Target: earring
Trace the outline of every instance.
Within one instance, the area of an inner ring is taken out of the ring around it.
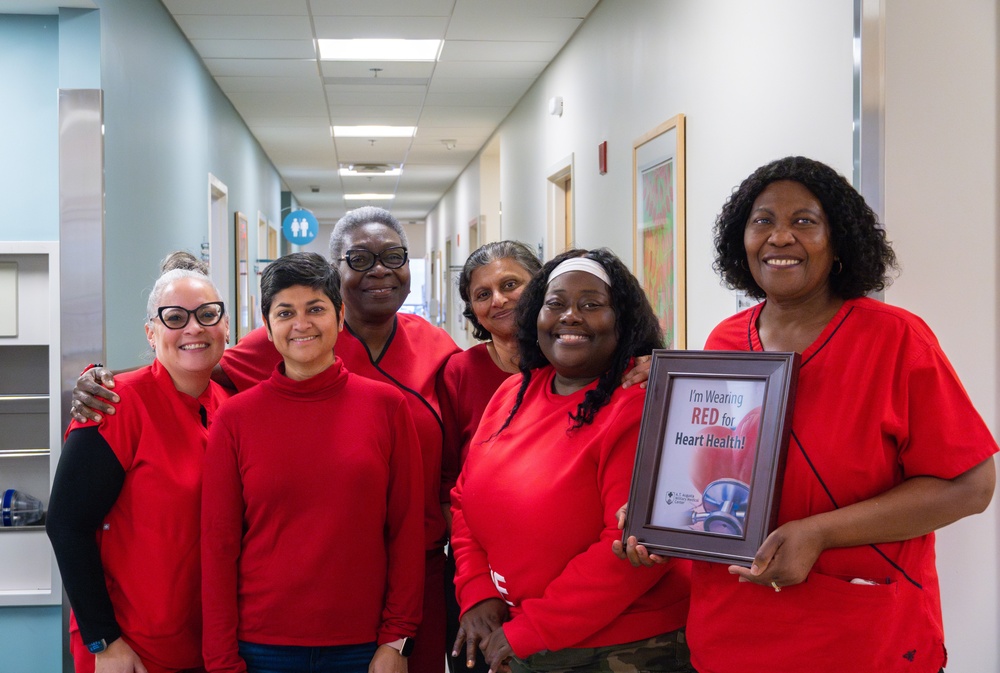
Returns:
[[[843,271],[843,264],[839,258],[835,258],[834,262],[838,265],[835,271],[831,270],[831,275],[835,276],[840,275]]]

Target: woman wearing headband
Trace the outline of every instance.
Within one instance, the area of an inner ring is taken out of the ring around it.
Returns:
[[[676,561],[633,575],[606,551],[618,534],[615,513],[629,489],[645,392],[637,386],[622,390],[619,383],[638,355],[646,355],[663,342],[657,321],[637,281],[611,252],[571,250],[548,262],[526,288],[518,304],[519,368],[522,374],[503,383],[485,410],[452,498],[457,593],[463,614],[456,648],[472,660],[478,647],[494,672],[507,665],[514,671],[561,670],[689,671],[682,630],[688,606],[688,562]]]

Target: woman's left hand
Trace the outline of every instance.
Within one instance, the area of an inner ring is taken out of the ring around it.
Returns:
[[[768,536],[758,551],[750,569],[734,566],[729,566],[729,572],[741,576],[739,580],[780,587],[803,582],[823,550],[830,548],[839,548],[908,540],[931,532],[971,514],[982,512],[989,505],[995,486],[995,466],[992,456],[952,479],[921,476],[909,478],[885,492],[863,501],[782,525]]]
[[[368,668],[368,673],[407,673],[408,665],[407,658],[402,656],[396,649],[386,643],[377,648]]]
[[[728,568],[729,572],[739,576],[741,582],[752,582],[757,584],[775,587],[776,591],[785,586],[798,584],[804,581],[824,548],[820,533],[812,524],[810,518],[789,522],[779,527],[768,536],[758,550],[750,568],[735,565]]]
[[[480,649],[483,653],[485,660],[489,666],[491,673],[510,673],[510,669],[508,663],[514,654],[512,649],[501,626],[497,628],[485,639],[480,644]]]
[[[622,388],[624,389],[637,384],[645,390],[651,367],[651,355],[646,356],[639,356],[635,358],[635,366],[624,375],[622,381]]]

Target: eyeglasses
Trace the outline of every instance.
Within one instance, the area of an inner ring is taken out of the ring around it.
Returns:
[[[407,262],[408,252],[405,247],[400,246],[388,248],[377,254],[365,249],[348,250],[342,259],[352,269],[360,272],[370,270],[378,260],[386,269],[396,269],[401,267]]]
[[[182,329],[187,326],[192,315],[200,325],[207,327],[213,326],[219,323],[225,313],[224,302],[207,302],[191,310],[178,306],[163,306],[158,308],[158,317],[167,329]]]

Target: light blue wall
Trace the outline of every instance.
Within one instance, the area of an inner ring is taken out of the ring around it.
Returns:
[[[0,86],[3,102],[0,106],[0,240],[54,240],[58,238],[57,120],[58,58],[58,16],[25,16],[0,14]]]
[[[38,607],[0,608],[0,670],[4,673],[56,673],[62,670],[61,656],[62,650],[62,623],[60,605]]]
[[[96,10],[61,8],[59,15],[59,88],[90,89],[99,89],[101,85],[100,61],[101,53],[100,26],[100,13]]]
[[[280,182],[275,170],[158,0],[98,0],[99,10],[62,9],[58,16],[0,15],[0,240],[58,240],[59,234],[58,149],[58,88],[100,88],[104,90],[106,219],[105,228],[108,363],[117,368],[138,364],[145,349],[142,328],[146,294],[155,277],[159,260],[169,251],[182,248],[197,252],[208,231],[208,176],[210,172],[228,186],[230,222],[233,210],[241,210],[255,226],[258,210],[273,221],[280,221]],[[63,632],[61,607],[0,607],[0,673],[52,673],[60,670]],[[256,235],[250,234],[250,259],[256,258]],[[73,258],[73,250],[62,249],[63,258],[86,264]]]
[[[246,214],[250,223],[250,260],[256,259],[256,226],[258,210],[273,221],[280,221],[280,182],[277,172],[162,5],[156,0],[101,0],[100,5],[102,44],[101,82],[104,91],[106,188],[105,279],[107,360],[113,368],[140,365],[148,348],[142,329],[146,298],[158,271],[158,261],[173,249],[186,249],[197,254],[208,235],[208,174],[213,174],[228,187],[229,220],[235,210]]]

